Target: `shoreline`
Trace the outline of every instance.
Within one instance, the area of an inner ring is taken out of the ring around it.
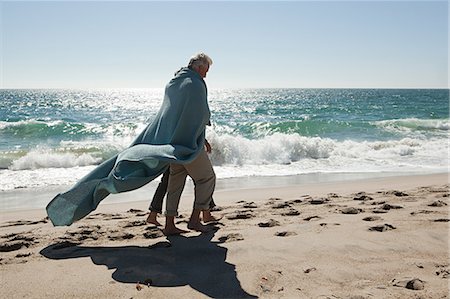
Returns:
[[[373,191],[380,185],[385,185],[384,189],[401,188],[411,188],[420,183],[437,184],[448,184],[450,172],[444,173],[425,174],[409,173],[348,173],[291,175],[285,176],[232,178],[218,179],[214,196],[218,206],[235,203],[240,200],[258,201],[267,198],[289,196],[294,193],[301,195],[310,193],[310,195],[323,196],[330,192],[359,192],[357,185],[364,185],[368,190]],[[45,207],[56,194],[67,191],[71,186],[51,186],[53,187],[22,189],[1,192],[2,198],[0,209],[0,221],[12,220],[15,214],[32,214],[37,213],[44,217],[46,216]],[[95,211],[115,209],[117,207],[147,209],[159,181],[158,178],[140,189],[118,194],[111,194],[101,202]],[[191,209],[194,193],[193,184],[188,180],[180,201],[180,211]],[[27,207],[20,203],[12,208],[6,206],[13,201],[24,201],[33,203],[31,207]],[[262,192],[264,197],[260,198]]]

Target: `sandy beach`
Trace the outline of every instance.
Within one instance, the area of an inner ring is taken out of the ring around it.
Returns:
[[[69,227],[54,227],[45,217],[45,209],[8,211],[2,213],[0,221],[0,276],[1,298],[294,298],[449,298],[449,190],[448,173],[443,174],[406,176],[270,186],[270,182],[260,187],[220,188],[215,194],[215,201],[221,207],[214,215],[224,215],[220,222],[212,225],[209,233],[190,232],[181,236],[165,237],[159,228],[145,222],[148,202],[144,196],[135,196],[136,202],[114,203],[102,202],[98,209],[84,219]],[[192,202],[192,192],[187,192],[182,197],[181,215],[177,220],[179,226],[185,229]]]

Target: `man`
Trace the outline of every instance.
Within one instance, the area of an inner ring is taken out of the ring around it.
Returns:
[[[163,232],[167,235],[172,235],[187,232],[184,230],[180,229],[175,226],[174,219],[178,214],[178,207],[180,198],[185,185],[186,177],[189,175],[194,182],[195,197],[193,210],[188,225],[189,229],[203,232],[209,229],[201,223],[200,218],[201,211],[209,211],[210,204],[215,187],[216,177],[207,153],[210,149],[209,143],[206,143],[207,151],[201,150],[197,157],[191,162],[186,164],[170,163],[170,172],[168,184],[166,208],[166,223]],[[193,117],[208,118],[208,124],[210,114],[207,102],[207,88],[203,78],[205,78],[212,62],[211,58],[203,53],[199,53],[191,58],[187,67],[180,69],[166,87],[165,97],[181,100],[185,97],[189,101],[197,101],[204,102],[208,108],[203,111],[194,111],[194,108],[187,103],[184,107],[186,113]],[[197,138],[197,136],[192,136],[192,138]]]

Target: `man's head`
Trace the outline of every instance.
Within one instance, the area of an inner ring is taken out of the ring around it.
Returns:
[[[201,52],[191,57],[188,66],[189,68],[195,71],[203,78],[205,78],[210,66],[211,64],[212,66],[212,60],[209,56],[202,52]]]

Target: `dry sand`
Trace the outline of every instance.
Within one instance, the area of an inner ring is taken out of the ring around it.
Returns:
[[[262,298],[449,298],[449,195],[448,174],[396,177],[267,188],[216,191],[215,200],[223,210],[213,213],[224,217],[210,233],[191,232],[182,236],[164,237],[159,228],[145,224],[147,201],[119,204],[101,204],[98,210],[70,227],[54,227],[45,218],[44,210],[4,212],[0,222],[0,297],[6,298]],[[184,208],[178,222],[180,227],[185,229],[189,210]],[[182,198],[189,203],[193,198]]]

